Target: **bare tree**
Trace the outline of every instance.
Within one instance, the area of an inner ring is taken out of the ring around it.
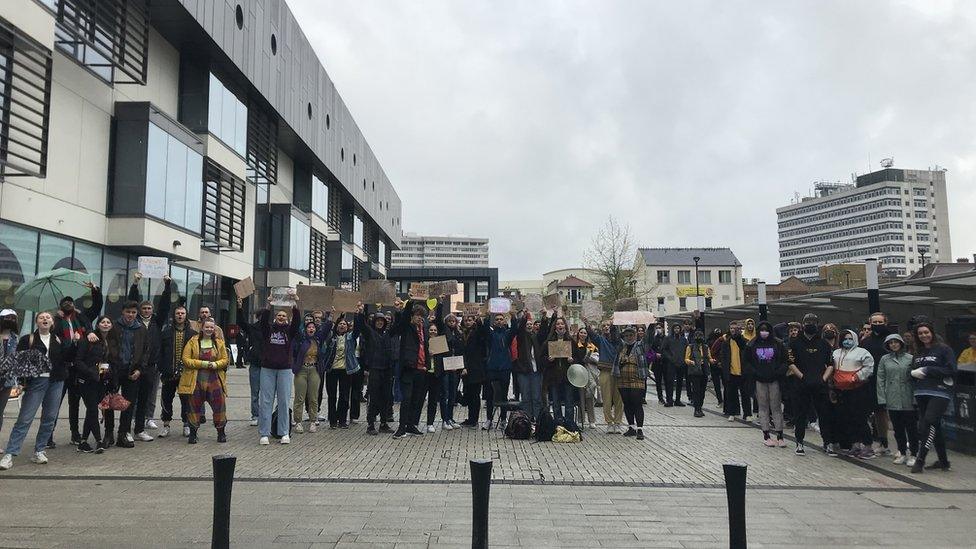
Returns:
[[[615,303],[619,299],[636,297],[631,268],[636,253],[636,249],[629,225],[620,223],[611,215],[591,241],[591,246],[584,254],[584,266],[593,272],[595,284],[605,311],[612,311]]]

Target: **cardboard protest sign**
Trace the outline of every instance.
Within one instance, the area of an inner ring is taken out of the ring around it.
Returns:
[[[543,310],[544,304],[543,297],[539,294],[526,294],[523,300],[525,307],[525,309],[533,313],[536,313]]]
[[[251,277],[247,277],[233,285],[235,291],[236,297],[243,299],[249,297],[257,290]]]
[[[583,300],[581,307],[581,318],[592,321],[597,321],[602,319],[603,315],[603,307],[601,302],[597,300]]]
[[[513,298],[509,298],[511,302],[511,310],[516,312],[520,312],[525,310],[525,303],[518,299]]]
[[[619,312],[634,311],[638,310],[638,298],[623,298],[616,301],[614,306],[614,310]]]
[[[297,293],[303,309],[311,311],[318,310],[325,312],[330,311],[333,304],[333,297],[336,290],[332,287],[326,286],[315,286],[302,284],[297,289]]]
[[[138,256],[138,270],[144,278],[151,279],[161,279],[169,274],[169,259],[166,257]]]
[[[443,358],[443,367],[445,371],[453,371],[460,370],[464,369],[464,362],[462,356],[451,356]]]
[[[396,298],[396,293],[395,284],[393,281],[377,279],[366,280],[363,286],[364,303],[375,305],[394,305]]]
[[[358,304],[362,302],[363,294],[360,292],[355,292],[335,289],[333,296],[332,306],[338,313],[349,313],[358,311]]]
[[[549,310],[554,310],[559,309],[562,305],[562,297],[557,292],[552,294],[546,295],[543,299],[545,308]]]
[[[442,335],[430,338],[429,343],[429,350],[431,355],[437,355],[449,353],[449,349],[446,337]]]
[[[482,304],[476,303],[463,303],[458,303],[458,310],[465,316],[480,316],[482,313]]]
[[[568,359],[572,359],[571,348],[571,342],[567,340],[557,340],[555,341],[549,341],[548,344],[549,358],[552,359],[563,358]]]
[[[458,284],[457,280],[449,280],[440,282],[432,283],[429,286],[429,296],[434,297],[456,295],[458,292]]]
[[[489,300],[488,309],[491,314],[508,314],[511,310],[511,301],[507,298],[492,298]]]
[[[430,296],[429,287],[426,283],[418,282],[412,282],[409,287],[408,294],[411,299],[426,300]]]
[[[656,323],[656,319],[653,313],[645,311],[622,311],[613,313],[613,319],[612,323],[615,325],[648,325]]]

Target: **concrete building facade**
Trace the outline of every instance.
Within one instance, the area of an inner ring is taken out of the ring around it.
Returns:
[[[884,273],[890,276],[901,277],[914,273],[924,263],[952,262],[945,170],[914,170],[886,168],[856,178],[853,184],[832,184],[820,183],[815,186],[816,195],[777,209],[781,278],[795,276],[804,280],[817,278],[821,266],[877,258]]]
[[[190,306],[211,304],[221,322],[234,321],[233,282],[253,276],[261,301],[270,287],[320,282],[356,288],[366,278],[384,276],[401,236],[399,197],[287,5],[279,0],[185,0],[147,3],[143,0],[8,0],[0,4],[0,55],[7,76],[0,110],[13,114],[0,122],[0,214],[0,306],[8,306],[17,287],[39,273],[61,265],[88,272],[106,293],[106,313],[116,314],[140,254],[170,258],[170,275]],[[145,280],[142,294],[152,296],[161,292],[162,280]]]
[[[421,268],[425,267],[436,268],[464,268],[487,267],[489,263],[489,242],[487,238],[483,238],[455,235],[436,236],[422,235],[410,232],[403,234],[400,249],[394,252],[391,257],[392,267],[397,268]]]
[[[744,303],[742,265],[729,248],[640,248],[633,266],[633,278],[640,309],[653,312],[660,318],[696,309],[697,296],[702,296],[705,310]]]

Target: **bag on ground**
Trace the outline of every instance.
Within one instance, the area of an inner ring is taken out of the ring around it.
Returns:
[[[272,415],[271,422],[271,436],[276,439],[281,439],[283,435],[278,431],[278,419],[279,411],[277,407],[276,407]],[[290,436],[291,434],[293,422],[292,410],[289,408],[288,412],[289,414],[289,426],[287,435]]]
[[[543,410],[539,415],[536,427],[535,437],[538,442],[551,441],[552,437],[555,433],[556,429],[556,424],[548,410]]]
[[[512,413],[509,418],[506,428],[504,432],[505,437],[516,440],[526,440],[532,438],[532,426],[530,418],[524,411],[519,410]]]

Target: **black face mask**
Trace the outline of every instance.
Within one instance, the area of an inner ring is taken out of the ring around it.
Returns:
[[[877,337],[883,337],[889,335],[890,331],[888,327],[883,325],[872,325],[871,330],[873,335]]]
[[[17,320],[12,320],[5,319],[0,321],[0,329],[6,330],[17,331]]]
[[[813,324],[806,324],[803,328],[804,334],[811,336],[815,335],[819,332],[817,325]]]
[[[826,339],[831,340],[833,339],[837,336],[836,332],[830,331],[828,330],[823,333],[823,337]]]

